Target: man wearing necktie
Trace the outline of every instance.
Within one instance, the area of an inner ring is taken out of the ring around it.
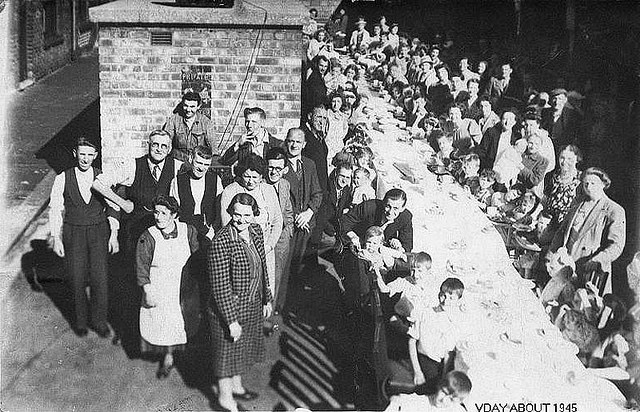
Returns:
[[[290,184],[291,197],[294,215],[294,232],[292,237],[290,250],[291,258],[291,273],[297,281],[308,287],[310,279],[301,279],[303,258],[309,257],[308,262],[317,264],[317,256],[315,256],[316,261],[312,262],[314,256],[308,256],[307,245],[312,231],[316,223],[316,215],[323,200],[323,191],[318,180],[315,162],[307,157],[303,156],[302,152],[306,144],[305,133],[301,128],[293,128],[288,131],[285,141],[285,148],[288,158],[287,171],[284,177]]]
[[[171,183],[176,176],[183,163],[170,155],[172,148],[172,139],[169,133],[163,130],[154,130],[149,137],[147,154],[138,158],[130,158],[99,175],[93,183],[93,188],[126,213],[121,215],[122,227],[120,231],[125,257],[122,268],[114,271],[113,287],[115,303],[112,315],[112,324],[116,331],[115,344],[122,338],[125,349],[136,354],[139,349],[139,334],[137,317],[139,313],[140,291],[133,275],[137,240],[143,232],[154,224],[153,199],[159,195],[169,195]],[[124,189],[123,197],[113,191],[117,187]]]

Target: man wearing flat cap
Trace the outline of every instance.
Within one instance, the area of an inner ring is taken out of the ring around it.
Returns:
[[[583,116],[580,110],[572,106],[567,97],[567,91],[564,89],[555,89],[550,93],[551,101],[551,107],[543,109],[541,125],[543,129],[548,131],[556,149],[562,146],[570,144],[577,144],[582,127],[583,120]]]

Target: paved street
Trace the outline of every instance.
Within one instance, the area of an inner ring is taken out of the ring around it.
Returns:
[[[112,344],[110,339],[102,339],[92,332],[85,338],[77,338],[70,328],[71,302],[62,279],[64,274],[59,260],[46,253],[34,252],[32,246],[44,241],[48,232],[46,212],[29,228],[24,240],[16,248],[16,258],[3,267],[0,280],[2,299],[2,398],[1,409],[10,411],[31,410],[63,411],[70,410],[142,410],[165,411],[192,410],[216,410],[215,397],[209,372],[206,340],[197,341],[178,361],[177,370],[166,380],[156,380],[157,363],[141,359],[130,359],[122,346]],[[349,345],[340,336],[348,336],[348,328],[336,312],[338,288],[334,280],[325,274],[318,278],[326,293],[306,295],[295,304],[300,317],[295,317],[267,340],[267,361],[255,367],[245,377],[246,386],[261,393],[260,399],[243,405],[250,410],[291,410],[299,406],[322,410],[350,408],[351,404],[337,399],[336,387],[341,378],[338,373],[342,368],[330,359],[349,359]],[[43,292],[33,291],[26,274],[38,272]],[[320,322],[328,326],[317,328]],[[38,263],[44,259],[46,267]]]

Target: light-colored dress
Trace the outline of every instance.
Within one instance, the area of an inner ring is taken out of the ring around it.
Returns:
[[[183,269],[191,254],[188,236],[188,228],[186,224],[181,222],[176,222],[177,228],[177,237],[165,239],[159,229],[154,226],[148,229],[148,233],[152,236],[155,242],[154,252],[149,272],[150,282],[154,290],[157,301],[157,306],[150,308],[141,307],[140,314],[140,334],[145,341],[155,346],[172,346],[186,344],[187,340],[184,321],[180,304],[180,285]]]

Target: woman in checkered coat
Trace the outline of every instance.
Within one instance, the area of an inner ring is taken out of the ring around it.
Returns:
[[[269,289],[262,230],[258,224],[254,223],[254,217],[260,213],[256,200],[250,194],[240,193],[233,197],[227,210],[231,217],[231,222],[217,233],[208,252],[208,269],[211,291],[211,300],[209,306],[214,354],[214,375],[218,378],[220,407],[236,411],[237,405],[234,399],[249,400],[256,398],[257,394],[244,388],[241,379],[241,374],[247,371],[253,364],[264,360],[264,337],[262,333],[263,318],[271,316],[271,303],[272,297]]]

